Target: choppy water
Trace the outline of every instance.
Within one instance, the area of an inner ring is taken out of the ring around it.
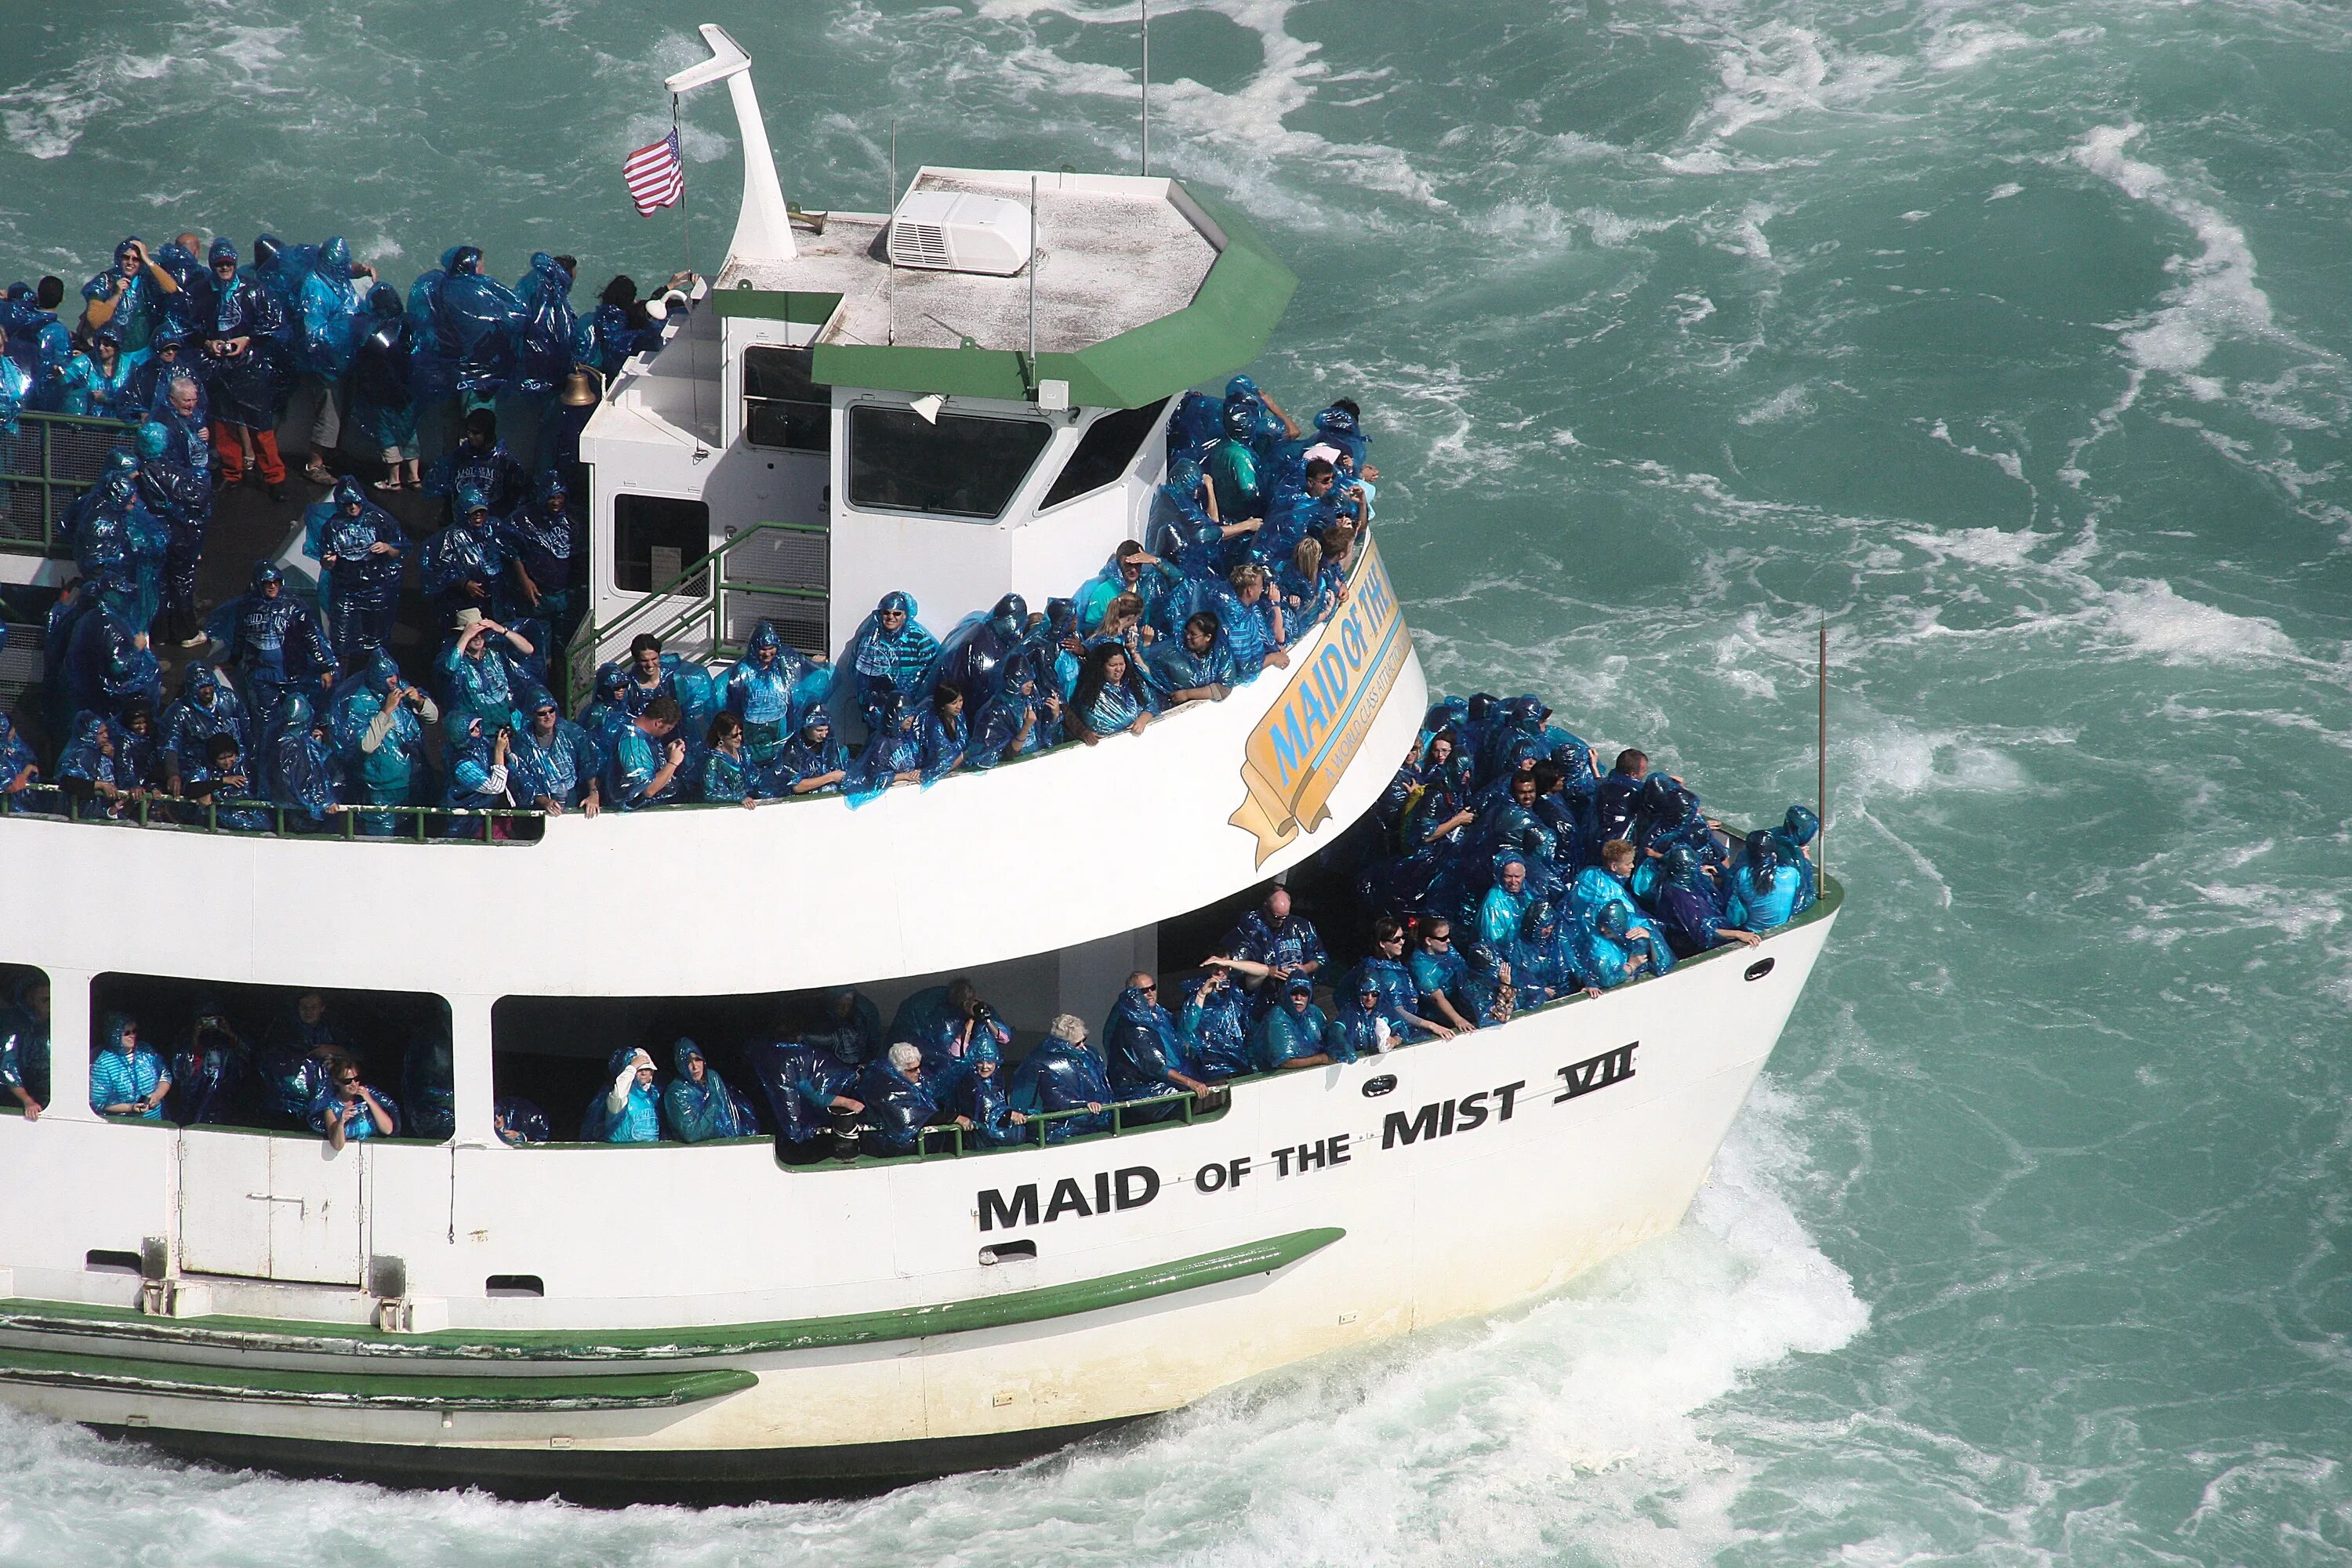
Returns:
[[[1310,1365],[1064,1460],[848,1505],[603,1514],[184,1472],[48,1426],[0,1416],[0,1563],[2163,1563],[2318,1564],[2352,1559],[2352,1286],[2346,1270],[2352,787],[2347,195],[2352,173],[2352,20],[2323,5],[1713,0],[1464,5],[1160,0],[1154,155],[1185,177],[1239,195],[1304,279],[1265,380],[1306,403],[1349,391],[1373,411],[1387,544],[1435,678],[1460,688],[1536,677],[1576,722],[1668,756],[1723,810],[1754,815],[1811,793],[1812,628],[1831,617],[1837,698],[1831,862],[1855,894],[1832,950],[1689,1226],[1551,1300],[1402,1348]],[[677,261],[677,226],[628,214],[614,165],[665,122],[657,77],[695,57],[689,23],[720,19],[756,56],[790,195],[813,205],[879,205],[893,114],[903,161],[1131,167],[1131,9],[1055,0],[644,8],[552,2],[487,8],[383,0],[347,14],[280,0],[68,8],[0,2],[0,272],[93,268],[125,230],[343,231],[404,279],[446,242],[474,239],[509,273],[537,246],[656,276]],[[734,173],[719,100],[688,106],[700,260],[730,225]]]

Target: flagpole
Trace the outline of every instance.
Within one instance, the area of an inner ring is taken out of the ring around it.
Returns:
[[[692,272],[690,220],[683,169],[683,149],[679,118],[679,94],[672,93],[672,137],[677,141],[679,164],[678,187],[685,270],[689,279],[688,287],[688,310],[683,331],[688,337],[690,393],[697,442],[701,440],[699,404],[698,356],[693,342],[694,323],[690,291]]]

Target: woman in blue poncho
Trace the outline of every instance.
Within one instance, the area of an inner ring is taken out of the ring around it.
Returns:
[[[854,636],[842,661],[856,683],[851,694],[871,730],[880,728],[886,701],[892,696],[917,700],[929,688],[930,672],[940,648],[936,639],[917,619],[918,608],[912,596],[896,590],[882,596],[874,614]]]
[[[1140,734],[1151,721],[1157,708],[1150,689],[1120,645],[1107,642],[1089,652],[1066,714],[1072,736],[1090,747],[1106,738],[1124,732]]]
[[[742,721],[745,750],[754,763],[763,767],[772,763],[797,726],[798,718],[823,699],[830,683],[830,670],[787,647],[772,623],[764,618],[757,623],[747,643],[743,658],[713,679],[713,692],[719,705]]]
[[[865,1109],[866,1131],[860,1152],[883,1157],[899,1157],[916,1152],[924,1128],[939,1109],[922,1068],[922,1054],[917,1047],[901,1041],[866,1068],[855,1094]]]
[[[1262,966],[1213,957],[1211,973],[1186,983],[1178,1021],[1187,1057],[1197,1066],[1200,1078],[1213,1084],[1255,1072],[1256,1062],[1248,1044],[1252,1017],[1249,995],[1233,983],[1230,969],[1237,967],[1262,971]]]
[[[612,1085],[592,1099],[583,1116],[582,1140],[590,1142],[656,1142],[661,1139],[660,1100],[655,1089],[656,1065],[649,1054],[641,1048],[626,1048],[614,1052],[607,1062]]]
[[[1084,1112],[1056,1117],[1046,1124],[1043,1141],[1051,1143],[1109,1130],[1109,1107],[1115,1099],[1103,1058],[1087,1045],[1085,1024],[1074,1016],[1063,1014],[1050,1021],[1046,1038],[1018,1062],[1013,1074],[1012,1100],[1014,1107],[1034,1117],[1060,1112]]]
[[[1798,870],[1800,884],[1791,913],[1801,913],[1818,901],[1818,873],[1810,847],[1820,832],[1821,821],[1813,810],[1801,804],[1790,805],[1778,832],[1782,863]]]
[[[926,787],[964,765],[970,735],[963,717],[965,701],[961,689],[943,681],[933,688],[930,703],[923,713],[919,731],[919,767],[922,783]]]
[[[89,1102],[92,1110],[102,1115],[132,1117],[150,1121],[163,1121],[162,1106],[173,1085],[163,1057],[142,1042],[136,1020],[121,1013],[108,1014],[101,1025],[102,1047],[90,1065],[89,1079]]]
[[[993,1040],[982,1037],[972,1041],[967,1058],[970,1070],[957,1084],[954,1094],[957,1125],[964,1130],[977,1145],[983,1148],[1002,1147],[1030,1141],[1024,1131],[1029,1119],[1026,1113],[1012,1107],[1009,1082],[1003,1067],[999,1048]]]
[[[698,798],[707,804],[740,804],[749,807],[756,805],[756,791],[762,773],[751,764],[743,744],[744,724],[733,713],[720,712],[711,721],[706,748],[697,760],[696,770]]]
[[[1759,829],[1747,836],[1740,863],[1733,871],[1728,903],[1730,923],[1743,930],[1760,932],[1786,923],[1793,915],[1802,879],[1796,867],[1783,863],[1780,837],[1772,829]]]

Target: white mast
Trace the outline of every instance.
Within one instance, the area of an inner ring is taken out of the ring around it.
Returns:
[[[703,23],[698,29],[712,52],[712,59],[667,78],[665,86],[674,96],[722,79],[728,82],[743,152],[743,192],[738,224],[728,252],[733,258],[790,261],[797,256],[769,139],[750,76],[751,58],[719,26]]]

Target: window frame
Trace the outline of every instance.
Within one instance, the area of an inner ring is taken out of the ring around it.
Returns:
[[[981,525],[1002,523],[1012,513],[1014,504],[1034,479],[1045,455],[1052,449],[1055,426],[1052,420],[1013,413],[942,411],[936,421],[924,422],[944,426],[948,422],[996,424],[1027,427],[1044,437],[994,511],[984,513],[894,504],[860,500],[856,490],[858,432],[861,416],[869,415],[923,422],[909,404],[864,400],[848,405],[845,412],[842,462],[841,502],[850,510],[866,513],[933,519]]]
[[[813,345],[749,344],[743,352],[740,393],[742,438],[746,445],[764,451],[787,451],[827,456],[832,449],[831,415],[833,406],[831,384],[815,382],[813,375]],[[799,355],[811,371],[806,384],[822,399],[782,397],[753,392],[754,354]],[[797,410],[803,417],[814,416],[819,435],[814,443],[762,441],[755,437],[754,411],[769,408],[787,411],[783,416],[789,423]]]
[[[1042,515],[1094,496],[1124,481],[1133,471],[1139,458],[1147,448],[1154,436],[1164,434],[1171,398],[1164,398],[1135,409],[1114,409],[1106,411],[1080,432],[1078,440],[1045,493],[1036,510]],[[1087,443],[1102,426],[1130,414],[1147,415],[1143,430],[1109,478],[1055,500],[1055,492],[1085,452]]]

